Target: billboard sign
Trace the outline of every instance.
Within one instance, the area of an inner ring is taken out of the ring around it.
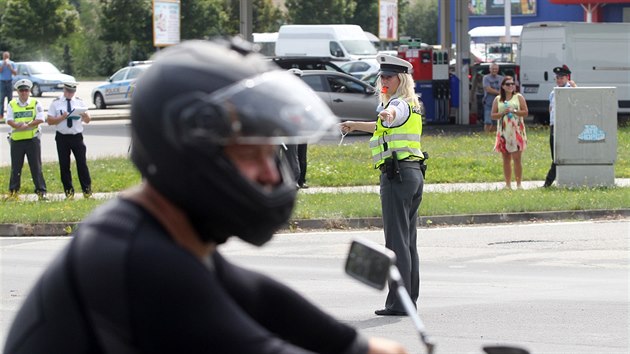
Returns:
[[[529,16],[536,16],[537,0],[468,0],[469,16],[503,16],[505,9],[504,7],[505,1],[510,1],[511,5],[511,12],[512,16],[520,16],[524,15]]]
[[[384,41],[398,41],[398,0],[379,0],[379,38]]]
[[[159,47],[163,47],[176,44],[180,42],[180,0],[153,0],[153,38],[154,46]]]

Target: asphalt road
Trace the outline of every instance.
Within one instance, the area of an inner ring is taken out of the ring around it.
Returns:
[[[91,113],[100,114],[107,114],[122,113],[128,111],[129,105],[117,106],[113,106],[110,108],[103,110],[96,110],[92,100],[91,93],[94,88],[99,85],[105,83],[104,81],[79,81],[75,95],[75,96],[85,101],[90,109],[95,110]],[[42,105],[44,110],[47,111],[52,101],[63,94],[60,92],[46,92],[48,93],[43,93],[41,97],[35,97]],[[13,97],[17,97],[17,93],[14,91]]]
[[[506,344],[520,345],[534,353],[592,353],[627,354],[629,350],[629,281],[630,273],[629,256],[630,220],[619,221],[523,224],[419,229],[419,245],[421,260],[421,296],[419,312],[437,345],[437,353],[481,353],[481,345]],[[401,342],[413,353],[424,353],[409,318],[376,317],[372,312],[383,305],[385,293],[366,287],[343,274],[342,268],[350,240],[354,237],[363,237],[382,244],[382,230],[368,231],[279,234],[267,245],[259,249],[233,239],[221,247],[221,252],[234,262],[261,271],[285,282],[341,320],[354,326],[367,336],[384,336]],[[54,255],[68,242],[69,237],[55,238],[0,238],[0,343],[3,343],[10,322],[34,281]]]
[[[97,118],[92,120],[89,124],[85,125],[83,134],[87,148],[87,153],[88,159],[93,159],[112,156],[123,156],[127,154],[130,142],[130,119],[116,119],[114,120]],[[55,134],[55,127],[44,124],[42,127],[42,160],[45,162],[58,161],[56,149],[56,144],[54,140]],[[9,143],[5,137],[9,130],[9,126],[5,124],[0,124],[0,166],[6,166],[10,165]],[[370,136],[362,134],[353,134],[345,137],[343,143],[351,143],[359,140],[367,142]],[[323,138],[320,143],[323,144],[338,144],[342,136],[334,134]],[[102,115],[111,114],[112,110],[95,110],[92,115]],[[115,114],[129,114],[127,109]]]
[[[93,121],[89,124],[85,126],[83,135],[87,148],[87,155],[88,159],[93,159],[114,156],[123,156],[128,152],[130,141],[129,120],[117,120],[115,121]],[[55,127],[44,124],[42,127],[41,146],[42,150],[42,161],[47,162],[54,162],[58,161],[55,139]],[[0,126],[1,135],[0,133],[0,166],[10,166],[10,150],[8,141],[5,136],[10,126],[4,124]]]

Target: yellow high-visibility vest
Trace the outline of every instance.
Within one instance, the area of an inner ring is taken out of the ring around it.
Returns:
[[[13,99],[9,104],[11,105],[13,111],[14,121],[18,123],[22,122],[27,124],[34,120],[36,116],[36,109],[37,101],[32,98],[27,106],[20,106],[17,99]],[[18,130],[13,129],[11,133],[11,139],[15,141],[32,139],[36,135],[38,131],[38,127],[37,126],[30,129],[22,130],[16,131]]]
[[[372,138],[370,140],[370,147],[375,168],[379,168],[384,163],[386,159],[391,158],[393,151],[396,151],[398,160],[406,159],[411,157],[415,157],[419,160],[425,159],[421,149],[422,119],[421,115],[415,111],[413,106],[407,102],[411,113],[407,120],[400,126],[390,128],[383,126],[380,116],[377,120],[377,126]]]

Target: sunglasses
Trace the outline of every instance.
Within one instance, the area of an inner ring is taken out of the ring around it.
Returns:
[[[514,86],[514,83],[512,82],[507,82],[503,84],[506,86]]]
[[[17,91],[22,92],[27,92],[30,90],[28,89],[20,89]]]

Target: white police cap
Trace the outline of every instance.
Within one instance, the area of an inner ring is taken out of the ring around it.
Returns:
[[[22,88],[26,88],[30,90],[32,87],[32,83],[30,80],[26,79],[21,79],[17,81],[16,82],[14,85],[15,90],[18,90]]]
[[[393,76],[399,73],[411,73],[413,68],[412,64],[405,60],[391,55],[385,54],[378,54],[376,58],[377,61],[380,65],[380,74],[385,75]]]
[[[76,91],[76,90],[78,83],[73,81],[67,81],[69,82],[64,82],[63,85],[64,89],[68,90],[69,91]]]

